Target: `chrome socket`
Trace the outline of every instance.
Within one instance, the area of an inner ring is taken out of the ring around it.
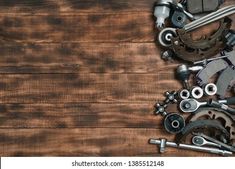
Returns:
[[[196,99],[199,99],[203,97],[204,93],[202,88],[197,86],[195,87],[193,87],[191,91],[191,96]]]
[[[205,85],[204,89],[205,95],[210,96],[214,96],[217,92],[218,88],[217,87],[214,83],[210,83],[206,85]]]

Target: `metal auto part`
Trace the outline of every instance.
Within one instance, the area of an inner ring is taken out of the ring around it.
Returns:
[[[221,145],[218,144],[210,141],[208,141],[204,138],[201,136],[193,136],[192,141],[193,144],[197,146],[201,146],[199,147],[207,145],[208,146],[212,146],[216,147],[221,148]]]
[[[224,98],[228,89],[232,87],[231,85],[233,85],[235,81],[235,70],[233,68],[229,67],[227,67],[220,75],[217,81],[216,86],[218,86],[217,95],[219,95],[220,98]]]
[[[204,109],[199,109],[194,115],[190,116],[188,120],[190,122],[188,123],[193,122],[199,120],[207,119],[208,120],[216,120],[220,122],[229,133],[230,134],[230,138],[235,144],[235,128],[234,124],[235,120],[235,117],[230,114],[227,112],[219,109],[211,108],[202,108]]]
[[[215,143],[220,146],[220,148],[224,149],[225,150],[232,151],[230,152],[235,152],[235,147],[224,143],[216,139],[202,133],[194,133],[194,135],[199,136],[211,142]]]
[[[202,147],[197,146],[193,145],[185,144],[178,144],[174,142],[170,142],[165,139],[150,139],[149,142],[150,144],[159,145],[160,145],[161,149],[160,147],[160,152],[163,153],[165,152],[166,146],[182,149],[184,149],[196,151],[204,152],[208,153],[217,154],[225,156],[231,156],[233,153],[229,151],[225,150],[217,149],[219,148]]]
[[[162,28],[164,27],[165,23],[165,19],[167,19],[170,15],[171,8],[170,3],[173,3],[174,0],[158,0],[156,4],[155,5],[154,15],[157,19],[156,22],[156,26],[161,29]]]
[[[173,103],[171,104],[176,103],[177,103],[177,92],[175,91],[170,91],[172,92],[167,91],[166,93],[165,91],[165,96],[166,98],[164,102],[166,104]]]
[[[190,32],[196,29],[209,24],[217,21],[222,19],[235,13],[235,5],[230,5],[228,6],[227,6],[218,10],[207,15],[185,25],[184,29],[186,33],[189,32]]]
[[[210,12],[217,10],[219,7],[223,2],[224,1],[218,0],[187,0],[186,6],[187,4],[187,9],[190,13],[195,14],[201,13]]]
[[[156,115],[160,115],[165,116],[169,113],[166,112],[166,109],[168,105],[167,104],[163,104],[157,103],[155,106],[155,110],[154,114]]]
[[[227,40],[226,46],[227,44],[228,48],[232,48],[231,49],[235,46],[235,30],[230,30],[226,36],[225,36]]]
[[[235,114],[235,109],[232,108],[226,105],[233,105],[235,102],[235,97],[231,97],[224,100],[221,100],[215,101],[211,99],[209,101],[201,102],[196,101],[198,100],[192,99],[186,99],[181,101],[179,105],[180,110],[185,113],[193,113],[197,111],[200,107],[205,106],[211,107],[218,108],[222,109],[232,114]]]
[[[197,77],[197,82],[198,82],[200,86],[202,86],[209,83],[209,81],[214,75],[223,70],[227,68],[228,67],[228,63],[222,59],[218,59],[220,60],[216,60],[212,61],[205,66],[205,68],[198,72],[199,73],[195,76]],[[216,84],[217,86],[219,85],[217,84]]]
[[[218,90],[216,85],[213,83],[208,83],[210,84],[206,84],[204,88],[205,95],[209,96],[213,96],[217,93],[217,89]]]
[[[178,11],[174,11],[174,12],[171,18],[171,22],[174,27],[179,28],[183,28],[186,24],[187,20],[187,16],[182,12]]]
[[[203,97],[204,93],[202,88],[198,86],[194,87],[193,88],[191,91],[191,96],[196,99],[199,99]]]
[[[177,143],[181,142],[185,142],[186,141],[186,137],[190,135],[193,135],[193,133],[202,133],[206,132],[210,134],[208,135],[212,135],[221,139],[221,141],[225,142],[229,142],[230,140],[230,134],[222,124],[216,120],[197,120],[195,121],[189,122],[184,128],[182,132],[176,135],[176,139]]]
[[[229,62],[232,67],[235,67],[235,51],[233,50],[224,54],[228,57],[225,59]]]
[[[190,93],[189,90],[185,89],[184,89],[179,92],[179,96],[182,100],[187,99],[190,97]]]
[[[229,30],[231,26],[231,20],[227,18],[222,21],[221,22],[220,26],[216,32],[212,35],[205,37],[202,38],[198,40],[193,40],[190,33],[188,33],[183,29],[179,29],[175,32],[177,32],[177,36],[173,36],[171,39],[172,43],[171,41],[172,46],[171,47],[174,52],[179,58],[189,62],[193,62],[204,59],[210,58],[210,57],[215,55],[225,48],[226,46],[226,40],[225,36]]]
[[[172,134],[176,134],[181,132],[185,126],[185,122],[184,118],[180,115],[176,113],[170,113],[165,117],[164,122],[164,127],[166,130],[168,132]]]
[[[196,29],[206,25],[222,19],[227,16],[231,15],[235,13],[235,5],[231,5],[220,9],[215,12],[213,12],[201,18],[187,24],[185,26],[183,29],[185,33],[191,32],[192,31]],[[164,28],[159,34],[158,40],[162,46],[168,47],[172,45],[169,39],[166,38],[169,37],[175,37],[177,36],[175,28]],[[167,34],[172,34],[165,37],[167,31],[169,33]]]
[[[222,55],[224,56],[218,55],[220,56],[215,56],[214,58],[206,59],[194,62],[193,65],[204,65],[202,66],[206,67],[206,65],[210,62],[217,60],[224,59],[228,57],[228,55]]]
[[[185,89],[189,89],[189,83],[188,81],[190,76],[190,72],[187,66],[188,65],[182,65],[178,66],[176,73],[177,71],[177,75],[178,79],[182,81],[183,83],[183,85]]]
[[[190,75],[192,72],[196,72],[204,68],[202,66],[198,66],[188,67],[187,65],[183,64],[178,66],[176,72],[177,74],[177,78],[184,83],[183,84],[183,85],[185,89],[189,89],[189,82],[188,82]]]
[[[179,107],[182,112],[187,113],[192,113],[198,110],[200,107],[208,105],[208,102],[198,102],[197,100],[193,99],[184,99],[186,100],[182,100],[180,103]]]

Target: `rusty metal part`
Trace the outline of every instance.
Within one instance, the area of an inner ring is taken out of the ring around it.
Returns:
[[[217,109],[209,108],[199,110],[193,115],[189,117],[189,122],[193,122],[199,120],[206,120],[204,119],[211,120],[216,120],[220,122],[229,133],[230,135],[230,139],[232,143],[234,142],[235,144],[235,116],[233,116],[225,111]]]
[[[212,135],[216,137],[221,137],[223,138],[223,142],[226,142],[230,140],[230,134],[224,127],[221,123],[216,120],[198,120],[189,123],[185,126],[183,131],[180,133],[176,135],[176,139],[177,143],[179,143],[186,142],[186,138],[191,135],[192,137],[193,133],[195,133],[199,132],[203,133],[207,132],[207,134]]]
[[[193,40],[190,33],[185,33],[187,32],[183,29],[178,29],[177,31],[177,35],[179,36],[173,36],[171,40],[172,48],[176,55],[180,58],[186,61],[193,62],[209,58],[215,55],[225,48],[226,46],[226,40],[225,36],[229,30],[231,26],[231,20],[227,18],[226,18],[221,21],[219,29],[212,35],[207,37],[204,37],[198,40]]]

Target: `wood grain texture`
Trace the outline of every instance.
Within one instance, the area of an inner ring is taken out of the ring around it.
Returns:
[[[92,13],[87,14],[82,13],[58,15],[53,15],[49,14],[41,15],[19,14],[20,15],[10,14],[0,14],[0,39],[9,41],[24,42],[93,42],[153,42],[155,37],[154,32],[154,22],[150,22],[152,18],[152,13],[143,13],[135,12],[133,13],[112,13],[114,14]]]
[[[81,103],[86,102],[151,102],[159,98],[165,89],[177,88],[181,86],[179,82],[175,85],[170,83],[165,85],[166,82],[174,82],[174,73],[170,74],[165,74],[163,73],[160,80],[159,74],[80,74],[39,74],[17,75],[0,75],[0,91],[1,103],[66,103],[77,102]]]
[[[164,62],[159,56],[160,50],[156,47],[155,43],[97,43],[99,44],[91,43],[11,43],[1,43],[0,46],[1,55],[0,60],[0,73],[76,73],[157,73],[166,66],[170,69],[174,69],[178,63],[173,64]]]
[[[153,129],[119,129],[113,128],[112,130],[108,129],[100,128],[87,128],[83,129],[30,129],[0,130],[0,155],[9,156],[91,156],[121,156],[160,156],[155,145],[148,144],[149,138],[162,137],[169,136],[161,130]],[[169,148],[163,156],[194,156],[198,155],[203,156],[209,156],[206,154]],[[171,135],[169,138],[174,139]]]
[[[5,128],[46,128],[77,128],[79,127],[86,128],[84,127],[93,128],[99,127],[106,128],[162,128],[162,124],[157,122],[163,119],[159,116],[153,119],[153,104],[140,103],[136,104],[132,103],[121,103],[117,104],[113,103],[108,104],[94,103],[70,103],[66,104],[0,104],[0,128],[4,129]]]
[[[154,4],[155,0],[118,0],[120,1],[114,0],[59,0],[61,1],[55,0],[33,0],[35,1],[27,0],[20,0],[22,1],[14,0],[1,0],[0,3],[0,9],[1,13],[57,13],[75,13],[80,12],[87,13],[102,12],[100,13],[115,12],[134,12],[139,11],[141,12],[146,11],[151,12]]]

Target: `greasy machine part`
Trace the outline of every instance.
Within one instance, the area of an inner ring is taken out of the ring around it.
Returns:
[[[198,120],[189,123],[185,126],[182,132],[176,135],[176,142],[179,143],[186,142],[187,135],[188,136],[193,134],[191,133],[205,133],[210,135],[211,136],[219,137],[221,140],[221,141],[225,142],[225,143],[230,141],[230,134],[222,124],[216,120]]]
[[[231,20],[228,18],[226,18],[222,20],[219,28],[214,34],[210,36],[204,37],[198,40],[193,40],[190,33],[186,33],[185,29],[180,29],[176,30],[178,36],[172,36],[171,41],[172,46],[171,46],[174,52],[177,56],[179,58],[189,62],[193,62],[209,58],[215,55],[225,48],[226,46],[226,39],[225,37],[229,30],[231,26]]]
[[[194,115],[190,116],[188,120],[189,122],[193,122],[199,120],[207,119],[208,120],[215,120],[219,121],[224,128],[229,132],[232,145],[233,144],[235,144],[235,116],[234,116],[230,114],[225,111],[217,109],[211,108],[205,108],[203,109],[199,109]]]

